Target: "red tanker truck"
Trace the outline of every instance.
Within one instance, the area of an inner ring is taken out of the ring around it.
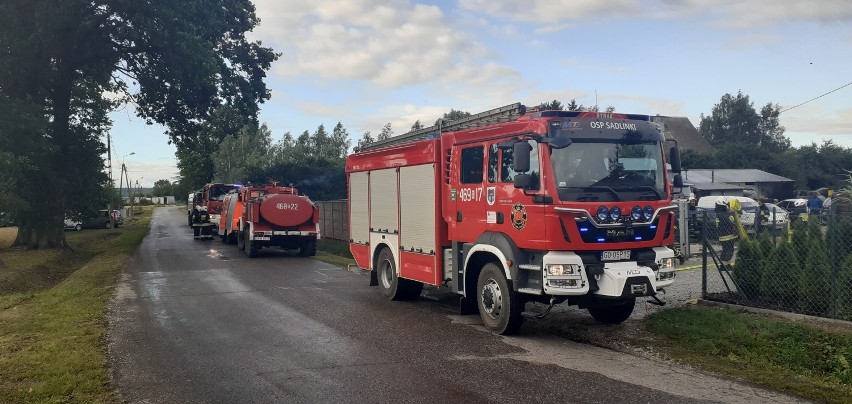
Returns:
[[[237,201],[228,204],[225,215],[232,218],[239,217],[236,238],[239,249],[244,250],[250,258],[256,257],[260,248],[276,246],[289,249],[299,249],[299,256],[312,256],[316,254],[316,243],[319,236],[319,209],[307,196],[299,195],[296,188],[272,184],[261,186],[245,186],[237,193]],[[231,224],[233,220],[226,220],[225,225]]]

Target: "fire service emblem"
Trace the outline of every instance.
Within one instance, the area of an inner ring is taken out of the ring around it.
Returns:
[[[522,204],[518,203],[513,206],[510,217],[513,225],[517,230],[521,230],[525,227],[527,219],[527,214],[525,208]]]
[[[496,187],[488,187],[486,191],[486,201],[489,206],[495,205],[494,204],[496,200]]]

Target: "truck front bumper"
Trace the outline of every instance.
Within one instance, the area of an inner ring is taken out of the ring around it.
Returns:
[[[599,267],[592,275],[578,254],[571,252],[555,251],[544,254],[542,271],[544,292],[548,295],[561,296],[579,296],[589,294],[607,298],[620,298],[655,295],[662,288],[671,285],[674,281],[674,252],[666,247],[654,247],[655,257],[654,268],[631,261],[604,262],[602,271]]]

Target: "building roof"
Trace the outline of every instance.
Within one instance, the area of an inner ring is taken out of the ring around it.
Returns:
[[[677,141],[680,150],[692,150],[701,153],[709,153],[715,150],[713,146],[702,136],[688,118],[684,117],[653,116],[652,121],[661,125],[666,139],[672,139]]]
[[[691,185],[694,189],[704,191],[732,190],[743,190],[747,188],[740,185],[734,185],[726,183],[716,182],[713,183],[709,182],[692,183]]]
[[[794,182],[794,180],[757,169],[693,169],[684,171],[684,181],[692,183],[765,183],[790,182]]]

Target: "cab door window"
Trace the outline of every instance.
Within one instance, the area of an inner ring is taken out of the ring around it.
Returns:
[[[460,183],[465,184],[481,184],[483,181],[484,159],[484,147],[480,146],[466,148],[461,150],[461,164]]]
[[[487,179],[489,183],[495,183],[497,180],[498,172],[499,154],[499,150],[496,144],[491,144],[489,148],[489,160],[487,174],[488,172]]]
[[[500,181],[506,183],[513,183],[515,175],[520,174],[512,169],[513,157],[513,149],[505,149],[501,151],[501,160],[500,164],[501,170]],[[530,158],[530,170],[528,173],[532,178],[532,189],[539,189],[540,169],[537,141],[529,140],[529,142],[532,147]]]

